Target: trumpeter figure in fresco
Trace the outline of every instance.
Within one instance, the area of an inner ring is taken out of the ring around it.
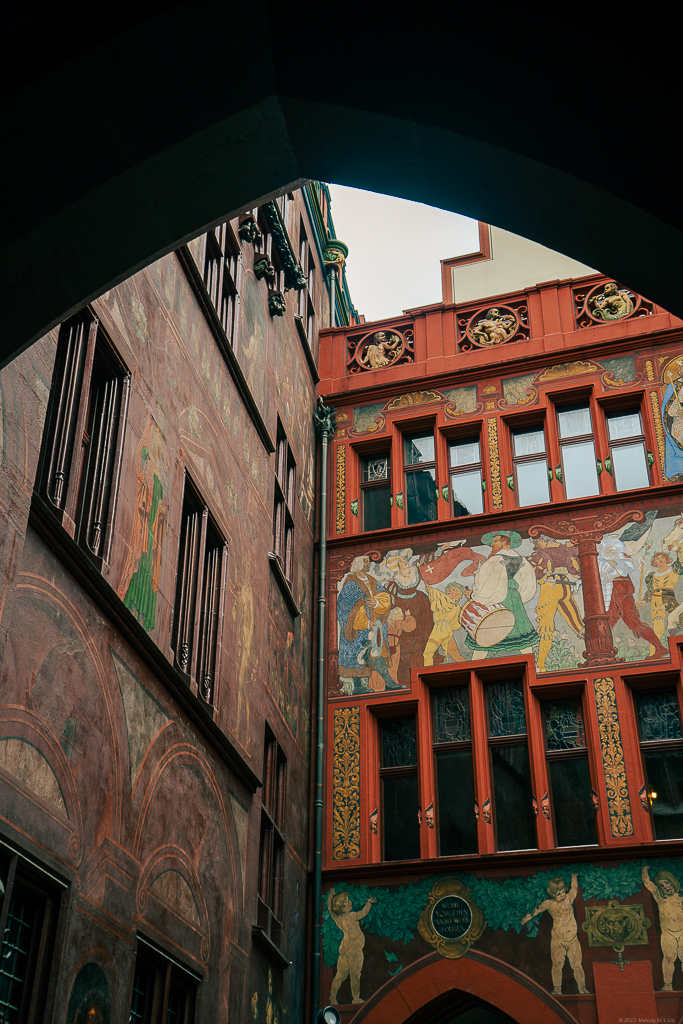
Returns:
[[[540,586],[536,615],[540,640],[537,667],[540,672],[545,671],[545,664],[555,636],[555,618],[558,611],[572,630],[581,638],[584,634],[584,624],[573,591],[580,576],[578,547],[568,542],[564,543],[540,535],[534,542],[534,551],[529,558]]]
[[[461,618],[467,633],[465,643],[472,652],[472,660],[480,660],[490,655],[499,657],[515,653],[532,653],[535,645],[539,643],[539,636],[530,621],[524,605],[534,597],[536,592],[536,576],[533,565],[514,550],[521,545],[521,536],[514,531],[501,531],[495,534],[488,533],[482,537],[482,544],[491,545],[491,554],[476,572],[470,602],[463,607]]]
[[[522,926],[539,914],[547,910],[553,919],[550,948],[552,968],[553,995],[562,995],[562,976],[565,959],[568,959],[580,994],[588,994],[585,982],[585,975],[582,965],[582,954],[574,909],[574,904],[578,891],[578,881],[577,874],[571,874],[571,886],[568,891],[565,882],[561,877],[551,878],[546,889],[549,899],[543,901],[529,914],[522,918]]]
[[[671,872],[664,870],[657,872],[653,882],[649,875],[649,866],[644,866],[641,875],[644,886],[650,891],[658,907],[659,912],[661,933],[660,941],[662,953],[662,970],[664,983],[662,991],[671,991],[676,958],[683,964],[683,903],[678,880]]]
[[[651,627],[641,621],[635,602],[635,588],[630,576],[635,567],[633,559],[626,549],[626,542],[632,529],[635,534],[643,528],[636,524],[635,529],[630,528],[624,531],[620,537],[613,535],[604,535],[598,549],[598,562],[605,609],[609,615],[609,624],[612,629],[621,619],[637,638],[643,638],[651,645],[650,656],[659,657],[666,657],[669,653]]]
[[[387,620],[391,606],[391,596],[369,571],[371,561],[365,556],[359,556],[353,560],[338,597],[337,606],[337,615],[339,626],[339,673],[343,693],[365,693],[373,691],[368,681],[374,672],[378,673],[388,690],[400,688],[391,676],[387,664],[389,654]]]
[[[352,1003],[357,1004],[365,1002],[360,996],[360,983],[364,957],[365,936],[361,930],[359,922],[370,912],[372,905],[377,902],[376,898],[370,896],[362,909],[355,912],[347,892],[336,894],[334,886],[327,894],[327,907],[333,921],[343,934],[339,949],[336,973],[331,986],[330,995],[330,1004],[336,1005],[339,988],[345,979],[350,977]]]

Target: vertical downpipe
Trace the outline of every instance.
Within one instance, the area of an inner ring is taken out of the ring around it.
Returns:
[[[313,900],[313,953],[311,995],[311,1024],[314,1024],[318,1008],[321,973],[321,883],[324,795],[324,686],[325,676],[327,592],[326,575],[327,490],[328,472],[328,445],[335,428],[333,409],[325,406],[320,397],[315,418],[321,441],[319,543],[317,660],[316,711],[316,736],[314,814]]]

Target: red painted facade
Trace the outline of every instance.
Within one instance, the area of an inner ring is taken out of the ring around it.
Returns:
[[[677,573],[671,574],[683,504],[676,417],[683,324],[662,309],[599,275],[549,282],[458,304],[452,303],[452,261],[444,261],[444,302],[377,323],[320,332],[320,393],[337,414],[331,460],[328,550],[326,818],[323,879],[325,980],[321,999],[337,998],[345,1021],[437,1020],[442,999],[477,998],[518,1021],[616,1021],[634,1014],[677,1020],[683,1010],[683,966],[670,951],[671,915],[683,925],[679,886],[683,831],[664,840],[656,793],[646,774],[645,706],[666,692],[680,720],[682,650]],[[527,841],[503,840],[505,809],[497,760],[492,695],[507,685],[516,687],[524,712],[510,732],[529,750]],[[572,757],[584,751],[594,810],[593,840],[574,842],[561,820],[550,716],[571,705],[582,726]],[[471,764],[474,805],[469,804],[470,852],[442,853],[449,831],[440,819],[453,791],[467,785],[460,771],[439,776],[438,701],[457,695],[469,723],[448,748],[456,765]],[[429,898],[478,907],[488,922],[481,936],[434,933]],[[591,426],[580,443],[592,445],[592,488],[573,471],[565,416],[577,409]],[[520,439],[534,435],[548,476],[547,498],[526,500]],[[461,478],[457,458],[469,445],[469,471],[482,474],[482,510],[467,515],[454,501]],[[634,414],[641,464],[638,486],[629,486],[615,426]],[[342,905],[330,903],[330,889],[348,895],[365,941],[352,940],[356,965],[344,959]],[[411,751],[390,764],[387,737],[397,722],[415,723]],[[368,499],[370,464],[386,488],[385,526],[368,531],[364,526],[384,498]],[[662,747],[676,792],[683,792],[678,724]],[[496,643],[477,642],[480,620],[494,609],[510,618]],[[598,938],[607,912],[648,919],[628,935],[612,922],[612,943]],[[510,565],[498,605],[481,597],[501,565]],[[430,492],[416,515],[415,460]],[[658,863],[676,882],[666,897],[653,881]],[[414,851],[389,834],[394,819],[402,823],[406,845],[416,817]],[[553,896],[553,877],[563,879],[565,896]],[[411,808],[388,809],[388,797]]]

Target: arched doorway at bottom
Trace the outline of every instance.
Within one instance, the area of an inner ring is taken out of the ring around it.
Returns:
[[[523,1024],[577,1024],[576,1019],[556,998],[526,975],[497,958],[471,949],[464,957],[456,960],[443,958],[435,952],[415,962],[376,992],[353,1017],[350,1024],[433,1024],[504,1024],[507,1020]],[[449,999],[454,1013],[448,1015]],[[475,997],[469,1003],[465,997]]]

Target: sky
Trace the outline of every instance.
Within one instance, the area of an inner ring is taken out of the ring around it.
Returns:
[[[398,315],[405,309],[442,301],[440,260],[479,251],[478,222],[463,216],[410,201],[332,183],[330,187],[333,219],[337,237],[348,245],[349,253],[346,264],[346,274],[352,300],[357,310],[369,322]]]

